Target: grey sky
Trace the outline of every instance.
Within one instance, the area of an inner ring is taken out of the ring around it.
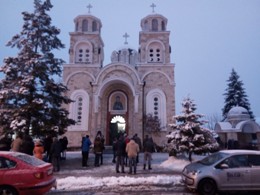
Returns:
[[[260,80],[260,0],[152,0],[92,0],[88,1],[78,0],[52,0],[53,8],[50,13],[53,20],[53,25],[61,29],[61,33],[59,37],[66,46],[64,50],[55,52],[57,56],[68,62],[69,32],[74,32],[74,18],[79,15],[88,13],[87,5],[90,3],[93,7],[90,13],[101,19],[103,25],[102,30],[102,35],[105,46],[105,60],[104,65],[110,63],[110,56],[113,51],[123,46],[124,42],[123,34],[126,32],[130,35],[128,42],[130,46],[137,50],[141,19],[152,12],[151,4],[156,3],[155,12],[164,15],[168,20],[167,29],[171,31],[170,42],[172,49],[171,62],[175,64],[176,100],[176,115],[181,112],[181,100],[188,95],[194,100],[198,108],[197,112],[205,115],[221,114],[224,102],[224,98],[223,94],[227,86],[227,79],[229,78],[232,68],[234,68],[243,82],[253,112],[255,116],[260,117],[260,92],[259,88]],[[4,57],[16,55],[17,50],[6,47],[4,46],[13,36],[21,31],[23,22],[21,12],[24,11],[31,11],[33,7],[33,0],[0,0],[0,60],[2,65]]]

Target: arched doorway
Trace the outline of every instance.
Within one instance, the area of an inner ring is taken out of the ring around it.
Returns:
[[[107,138],[106,144],[111,145],[112,145],[115,138],[121,133],[128,133],[127,126],[129,125],[127,124],[128,118],[128,98],[124,91],[118,90],[119,91],[114,91],[109,95],[108,102],[108,110],[107,125],[106,140]]]
[[[119,134],[122,134],[126,133],[126,122],[124,117],[119,115],[115,115],[114,118],[113,116],[110,122],[109,129],[109,145],[112,145],[115,138],[117,138]]]

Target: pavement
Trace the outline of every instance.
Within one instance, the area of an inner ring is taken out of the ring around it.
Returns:
[[[125,166],[125,173],[116,173],[115,167],[115,163],[112,163],[113,155],[110,151],[106,151],[103,155],[103,165],[96,167],[94,165],[94,154],[90,152],[89,156],[88,167],[82,167],[81,162],[81,151],[75,151],[71,152],[67,152],[66,156],[66,160],[62,160],[61,165],[61,171],[53,173],[57,179],[65,178],[70,176],[79,177],[85,176],[94,177],[101,177],[99,178],[108,177],[120,177],[124,176],[133,177],[145,177],[161,175],[179,175],[181,174],[160,166],[160,164],[168,159],[168,153],[153,153],[152,158],[152,170],[143,170],[143,153],[139,153],[139,159],[140,163],[138,163],[137,168],[137,174],[128,175],[129,168]],[[144,190],[142,186],[139,190],[137,185],[133,192],[133,185],[130,189],[125,188],[118,191],[113,190],[115,189],[99,188],[93,188],[84,190],[72,191],[68,190],[64,191],[58,189],[56,190],[52,189],[47,195],[60,194],[67,195],[71,194],[84,195],[99,195],[103,194],[110,195],[115,195],[128,194],[126,195],[135,194],[150,195],[154,194],[158,195],[179,194],[192,194],[187,191],[183,185],[179,186],[154,186]]]

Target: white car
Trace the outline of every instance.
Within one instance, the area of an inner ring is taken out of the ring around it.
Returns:
[[[224,150],[217,152],[210,155],[201,160],[192,163],[186,166],[185,167],[182,172],[182,179],[185,184],[189,189],[193,191],[197,191],[203,195],[213,195],[220,191],[246,191],[251,190],[256,191],[260,190],[260,152],[252,150]]]

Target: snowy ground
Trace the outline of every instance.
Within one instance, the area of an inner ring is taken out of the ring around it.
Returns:
[[[97,167],[92,166],[94,157],[93,154],[90,154],[90,166],[86,168],[81,168],[81,156],[80,152],[67,152],[67,160],[63,162],[61,170],[59,173],[55,173],[58,185],[56,190],[53,189],[49,194],[72,194],[73,190],[75,194],[86,194],[86,191],[111,193],[116,194],[116,192],[120,194],[123,192],[137,192],[135,191],[144,192],[158,190],[158,188],[165,190],[165,193],[170,190],[177,189],[180,187],[185,188],[181,182],[181,176],[180,174],[184,166],[190,162],[184,160],[180,160],[173,157],[168,157],[168,154],[164,153],[153,153],[152,170],[150,171],[146,170],[142,170],[142,163],[139,163],[136,176],[127,174],[128,170],[128,167],[124,168],[126,173],[115,173],[115,164],[112,163],[112,154],[104,154],[104,165]],[[140,162],[144,156],[140,153]],[[76,190],[79,193],[75,193]]]

